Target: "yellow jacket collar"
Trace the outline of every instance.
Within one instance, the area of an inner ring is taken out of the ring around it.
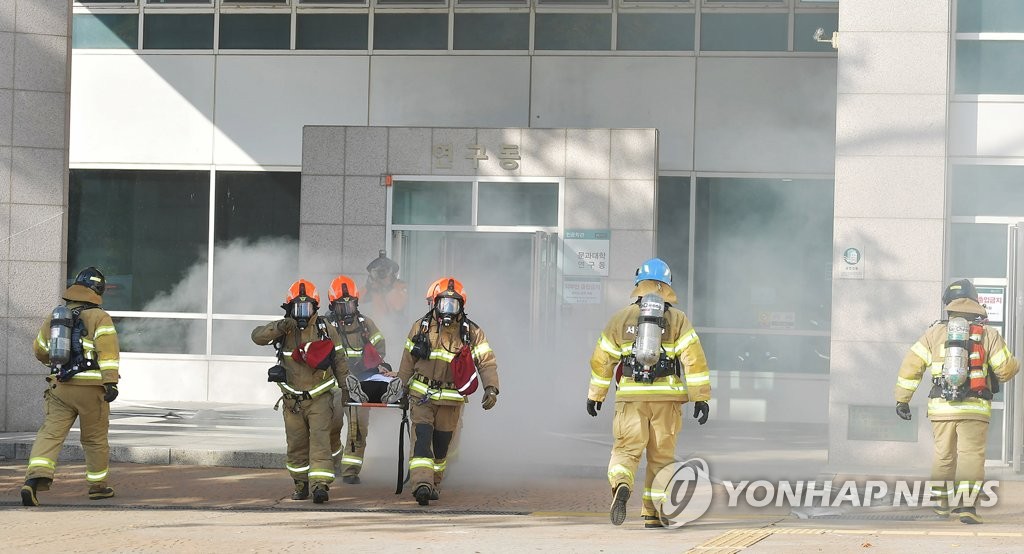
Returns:
[[[90,289],[82,285],[77,284],[73,284],[69,287],[68,287],[62,297],[65,300],[70,301],[85,302],[97,305],[102,305],[102,297]]]
[[[637,284],[630,297],[641,297],[650,293],[658,294],[664,301],[675,305],[678,301],[676,294],[670,285],[654,280],[644,280]]]
[[[948,312],[962,313],[985,316],[987,315],[986,309],[977,302],[968,298],[958,298],[946,305],[945,310]]]

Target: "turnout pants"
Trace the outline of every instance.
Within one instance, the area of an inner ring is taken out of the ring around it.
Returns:
[[[55,382],[44,392],[45,418],[31,450],[26,478],[53,478],[59,452],[76,418],[80,420],[80,440],[86,457],[86,478],[90,485],[96,487],[106,487],[109,457],[108,435],[110,406],[103,399],[105,389],[98,385],[71,385]]]
[[[332,431],[332,450],[335,462],[340,464],[342,476],[353,476],[358,475],[362,468],[366,446],[366,441],[369,429],[369,408],[360,408],[344,407],[339,409],[335,417],[337,424],[337,429]],[[343,419],[348,419],[348,426],[345,437],[341,437],[342,423]]]
[[[415,399],[410,399],[412,429],[415,436],[412,456],[410,460],[410,480],[414,490],[420,485],[425,484],[439,490],[446,468],[448,452],[455,432],[459,425],[463,405],[439,405],[429,402],[421,404]]]
[[[331,428],[334,415],[333,393],[325,393],[317,397],[299,402],[291,399],[285,399],[283,413],[287,444],[287,457],[286,466],[294,480],[307,481],[312,485],[332,483],[335,477],[331,452]]]
[[[334,407],[335,412],[332,420],[331,437],[331,449],[334,462],[343,476],[357,476],[361,470],[363,463],[369,429],[369,408],[355,408],[344,406],[350,399],[340,392],[336,392],[335,396]],[[369,397],[369,402],[378,403],[382,402],[382,396],[387,389],[387,383],[375,381],[365,381],[360,383],[363,390]],[[345,419],[349,419],[349,426],[345,437],[341,436]]]
[[[932,488],[932,496],[941,500],[948,500],[951,507],[966,506],[973,506],[984,479],[984,467],[988,422],[975,420],[932,421],[934,440],[934,456],[932,472],[932,480],[945,482],[940,489]],[[947,486],[952,483],[952,487]]]
[[[682,424],[682,404],[672,401],[632,401],[628,402],[616,402],[613,423],[614,442],[608,470],[608,479],[613,492],[618,485],[625,484],[633,489],[641,454],[646,450],[647,468],[644,484],[642,515],[658,515],[654,502],[656,493],[652,492],[654,477],[660,470],[674,461],[677,436]]]

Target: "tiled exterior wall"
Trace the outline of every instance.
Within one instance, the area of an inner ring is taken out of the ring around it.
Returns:
[[[0,238],[0,285],[5,293],[0,296],[0,395],[0,431],[34,430],[42,420],[42,376],[47,371],[33,357],[31,347],[41,319],[59,298],[65,273],[66,211],[67,200],[70,0],[5,0],[0,3]]]
[[[897,368],[905,352],[931,322],[940,316],[944,252],[950,13],[949,1],[862,0],[840,3],[839,38],[830,402],[830,462],[839,466],[888,467],[928,466],[931,459],[931,430],[925,415],[927,387],[924,383],[911,404],[916,416],[911,423],[897,419],[893,394]],[[885,426],[917,425],[917,442],[848,440],[850,406],[874,406],[892,413]],[[851,246],[862,250],[863,279],[842,279],[842,253]]]

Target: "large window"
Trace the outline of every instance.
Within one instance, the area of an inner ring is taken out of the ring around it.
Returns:
[[[723,370],[802,372],[827,372],[830,323],[833,192],[833,181],[813,180],[729,178],[697,178],[695,215],[696,219],[692,316],[696,325],[707,329],[701,335],[713,367]]]
[[[265,355],[266,351],[254,348],[248,335],[260,315],[279,314],[285,290],[297,275],[299,260],[300,173],[296,172],[217,172],[214,179],[214,215],[210,221],[211,173],[207,171],[106,170],[72,169],[69,198],[68,280],[81,268],[95,264],[109,280],[103,303],[116,319],[124,352],[205,355]],[[208,259],[213,249],[212,296]],[[212,342],[207,339],[208,328],[212,331]]]
[[[103,271],[109,283],[104,298],[104,307],[110,310],[194,312],[205,311],[207,289],[205,280],[189,290],[179,291],[176,304],[165,302],[177,285],[197,263],[206,263],[209,217],[209,171],[72,170],[70,175],[68,253],[68,278],[73,278],[81,268],[94,265]]]
[[[434,52],[439,51],[529,51],[555,56],[564,51],[593,52],[675,52],[685,56],[692,52],[802,52],[835,53],[830,43],[813,39],[814,30],[821,27],[828,37],[838,29],[837,0],[450,0],[166,0],[98,0],[75,3],[73,48],[119,48],[215,50],[329,50]],[[1010,0],[989,0],[980,8],[960,12],[963,23],[959,32],[1017,32],[1024,17],[1011,11]],[[98,4],[103,10],[87,11],[91,4]]]
[[[299,263],[300,172],[216,172],[216,187],[213,313],[265,314],[278,312],[276,302],[294,279]]]

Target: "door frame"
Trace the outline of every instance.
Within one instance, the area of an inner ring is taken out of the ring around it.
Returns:
[[[545,256],[540,251],[543,235],[553,236],[556,241],[553,257],[555,273],[553,287],[555,297],[553,301],[559,301],[563,275],[562,269],[565,196],[565,177],[535,177],[435,175],[392,175],[388,181],[386,199],[386,255],[392,259],[401,259],[404,242],[396,239],[397,233],[418,231],[427,232],[498,233],[532,235],[533,257],[531,272],[531,336],[536,342],[538,334],[537,307],[543,300],[540,289],[551,285],[551,275],[543,273],[542,260]],[[425,225],[393,223],[393,187],[401,181],[472,182],[471,225]],[[481,181],[491,183],[558,183],[557,204],[557,226],[518,225],[478,225],[479,197],[479,185]],[[555,321],[551,328],[558,329],[561,310],[554,310]]]

